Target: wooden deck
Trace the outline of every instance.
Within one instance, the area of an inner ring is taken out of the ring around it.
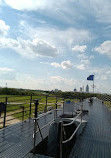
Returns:
[[[84,109],[88,109],[89,110],[89,114],[88,115],[89,119],[87,124],[81,136],[78,136],[77,139],[75,146],[73,148],[69,157],[72,158],[111,158],[111,113],[107,107],[102,104],[102,102],[97,99],[96,99],[93,104],[88,103],[87,99],[84,103]],[[34,155],[30,152],[33,148],[33,136],[32,138],[33,132],[33,120],[27,121],[22,123],[22,122],[15,125],[12,125],[0,130],[0,158],[43,158],[46,156],[38,155]],[[40,127],[41,127],[53,119],[53,114],[49,114],[43,118],[39,120],[39,123]],[[42,132],[44,138],[48,135],[49,125],[48,127],[43,129]],[[41,140],[40,134],[38,132],[36,144],[38,144]]]

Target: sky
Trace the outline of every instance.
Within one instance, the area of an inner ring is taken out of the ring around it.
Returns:
[[[111,93],[111,0],[49,0],[0,0],[0,86],[5,87],[7,82],[7,86],[11,88],[39,89],[44,90],[51,90],[58,89],[64,91],[72,91],[75,87],[79,92],[80,87],[84,87],[84,91],[87,84],[89,85],[90,92],[92,92],[92,81],[87,81],[87,77],[94,74],[95,92],[104,93]]]

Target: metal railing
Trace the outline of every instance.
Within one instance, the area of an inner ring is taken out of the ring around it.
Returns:
[[[78,103],[76,104],[81,105],[81,109],[79,113],[77,115],[71,122],[66,124],[62,121],[58,122],[60,123],[60,158],[62,158],[62,149],[63,151],[62,147],[62,144],[64,144],[72,140],[74,136],[78,130],[81,125],[82,121],[82,114],[83,108],[83,104],[78,104]],[[36,144],[37,146],[36,142],[37,134],[39,131],[42,141],[43,139],[42,133],[42,129],[43,129],[51,125],[57,118],[57,113],[58,111],[62,111],[63,115],[64,113],[63,109],[55,109],[53,110],[52,110],[38,116],[34,115],[36,116],[33,118],[34,122],[34,126],[33,141],[33,152],[35,155],[36,149]],[[78,117],[81,117],[80,123],[79,124],[76,128],[71,136],[67,140],[63,140],[63,135],[64,127],[69,126],[70,126],[76,121]],[[53,116],[52,120],[51,120],[47,123],[41,127],[39,127],[39,125],[38,121],[41,121],[39,120],[47,115],[49,114],[52,114]],[[38,109],[38,108],[37,106],[36,110]],[[36,113],[38,111],[34,112]],[[36,105],[38,106],[38,104]],[[60,120],[62,120],[61,118]],[[64,103],[63,104],[64,106]]]
[[[54,109],[62,105],[63,103],[63,98],[57,97],[58,96],[40,95],[34,96],[30,95],[32,96],[14,96],[0,97],[0,128],[3,128],[11,124],[14,124],[18,122],[27,120],[28,119],[30,120],[33,116],[35,109],[35,105],[33,100],[37,98],[40,99],[38,109],[38,114],[43,113],[48,111],[48,106],[50,109],[50,107]]]
[[[83,107],[83,103],[81,106],[81,110],[74,119],[74,120],[69,123],[65,124],[65,123],[62,122],[64,121],[60,121],[60,158],[62,158],[63,146],[63,144],[67,143],[72,140],[76,133],[80,127],[82,123],[82,115]],[[64,134],[63,130],[64,132],[64,127],[71,126],[73,123],[74,125],[74,123],[80,115],[81,117],[81,119],[79,124],[76,128],[72,134],[67,140],[63,140],[63,132]]]
[[[105,94],[100,94],[96,97],[102,101],[102,103],[104,103],[111,111],[111,95]]]
[[[37,118],[36,114],[34,118],[33,117],[34,122],[34,126],[33,141],[34,142],[33,145],[34,143],[33,149],[33,153],[35,153],[36,143],[36,137],[38,132],[39,132],[42,139],[43,141],[42,131],[41,133],[42,129],[43,129],[47,127],[48,126],[49,126],[56,120],[57,116],[57,111],[64,111],[62,109],[53,109],[55,110],[51,110],[45,113],[38,116]],[[53,112],[53,119],[40,128],[39,125],[38,120],[39,120],[44,117],[48,115],[48,114],[52,114]],[[37,113],[37,111],[34,112]],[[36,110],[38,109],[37,107]],[[57,108],[57,106],[55,107]],[[38,130],[37,128],[38,126]],[[37,105],[38,107],[38,104]]]

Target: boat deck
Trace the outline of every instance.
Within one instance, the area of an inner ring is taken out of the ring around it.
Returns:
[[[88,122],[82,134],[83,135],[78,136],[75,144],[73,148],[69,157],[72,158],[111,158],[111,113],[107,107],[103,105],[101,101],[97,99],[94,100],[93,104],[88,103],[87,99],[84,103],[84,109],[88,109],[89,110],[88,117]],[[33,125],[33,121],[32,119],[29,121],[18,123],[14,125],[9,126],[1,130],[0,131],[0,157],[3,158],[43,158],[48,156],[36,155],[32,155],[34,154],[29,152],[33,149],[33,136],[32,138],[34,128]],[[41,127],[52,120],[53,116],[53,114],[49,114],[39,120],[39,123],[40,127]],[[46,128],[42,129],[42,134],[44,138],[48,136],[48,134],[49,126]],[[36,144],[37,144],[42,140],[40,135],[38,132],[37,139]]]
[[[70,155],[70,158],[72,157],[73,158],[111,158],[111,113],[107,107],[103,105],[101,101],[96,99],[93,104],[87,102],[86,100],[85,109],[86,107],[89,111],[89,119],[85,129],[81,136],[79,136],[73,149]]]

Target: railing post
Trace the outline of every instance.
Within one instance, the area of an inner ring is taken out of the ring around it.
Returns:
[[[55,120],[57,117],[57,97],[56,95],[56,99],[55,108]]]
[[[63,98],[63,115],[64,113],[64,106],[65,98]]]
[[[83,108],[83,101],[85,100],[82,100],[81,109],[81,122],[82,124],[82,120]]]
[[[24,108],[25,110],[24,106],[21,106],[22,110],[22,123],[24,120]]]
[[[34,142],[33,153],[35,154],[36,141],[36,134],[37,128],[36,117],[34,120],[34,132],[33,136]]]
[[[4,107],[4,117],[3,128],[5,127],[6,120],[6,116],[7,106],[7,102],[8,98],[6,96]]]
[[[31,94],[30,101],[30,109],[29,116],[29,120],[31,117],[31,110],[32,100],[32,96]]]
[[[63,146],[62,144],[63,138],[63,123],[64,122],[60,121],[60,158],[62,158],[63,147],[62,149]]]
[[[38,100],[34,100],[35,102],[35,113],[34,126],[34,132],[33,136],[34,142],[33,153],[35,153],[36,142],[36,138],[37,124],[37,120],[36,119],[38,115],[38,107],[39,103]]]
[[[47,99],[48,97],[46,93],[46,101],[45,110],[45,114],[47,111]]]
[[[35,118],[37,118],[38,114],[38,107],[39,103],[38,100],[35,100]]]

